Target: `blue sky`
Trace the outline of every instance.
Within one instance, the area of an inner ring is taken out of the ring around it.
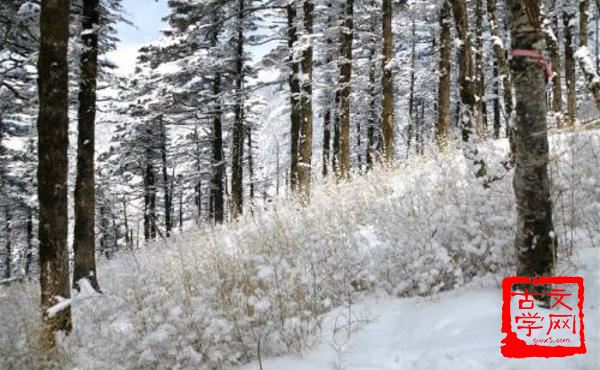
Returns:
[[[126,74],[133,72],[135,65],[135,61],[138,48],[148,42],[157,39],[160,35],[160,30],[165,27],[165,23],[160,20],[167,14],[167,0],[123,0],[122,4],[125,13],[124,16],[135,24],[132,26],[122,23],[117,24],[118,37],[122,40],[117,46],[118,49],[108,54],[109,59],[119,66],[119,73]]]

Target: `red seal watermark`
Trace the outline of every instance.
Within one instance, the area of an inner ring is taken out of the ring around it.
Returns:
[[[583,305],[584,299],[584,285],[582,277],[573,277],[559,276],[534,278],[522,277],[508,277],[503,280],[502,332],[507,336],[502,340],[501,351],[503,356],[511,358],[542,357],[565,357],[586,352],[584,337]],[[544,293],[536,292],[531,292],[526,288],[522,291],[512,290],[515,285],[526,286],[530,284],[550,286],[552,288]],[[548,307],[542,307],[536,304],[536,300],[546,300]],[[540,297],[543,293],[547,297]]]

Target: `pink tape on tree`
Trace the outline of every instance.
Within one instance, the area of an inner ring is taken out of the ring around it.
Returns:
[[[553,75],[551,63],[547,63],[544,57],[538,50],[516,49],[511,49],[510,56],[517,57],[524,57],[533,61],[536,61],[544,68],[545,76],[548,80]]]

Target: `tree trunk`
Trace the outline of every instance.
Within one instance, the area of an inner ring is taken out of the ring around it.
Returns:
[[[238,0],[238,11],[236,29],[237,35],[235,75],[235,90],[234,121],[232,137],[231,190],[231,214],[234,219],[242,214],[243,206],[243,167],[244,145],[244,117],[243,96],[244,66],[244,0]]]
[[[441,151],[446,150],[448,143],[448,128],[450,120],[450,90],[451,82],[450,78],[451,70],[451,53],[452,49],[451,32],[451,7],[449,1],[445,0],[442,5],[439,17],[440,27],[440,54],[439,69],[438,100],[438,114],[435,134],[437,147]]]
[[[100,246],[100,253],[104,253],[107,259],[111,258],[108,248],[107,236],[109,224],[108,226],[107,207],[103,198],[100,203],[99,212],[100,210],[100,242],[99,240]],[[146,228],[146,212],[144,218],[144,225],[145,237],[147,230],[147,235],[146,239],[149,239],[149,222],[148,224],[148,228]]]
[[[304,30],[307,44],[302,51],[301,72],[302,78],[300,87],[301,91],[300,98],[300,104],[302,109],[298,140],[298,181],[299,189],[304,198],[308,199],[310,195],[311,177],[312,143],[313,118],[312,101],[312,70],[313,56],[312,43],[311,39],[313,35],[313,13],[314,5],[312,0],[304,0],[303,6],[304,16]]]
[[[152,160],[151,150],[149,147],[146,154],[146,164],[144,172],[144,234],[145,240],[155,239],[156,235],[156,183],[155,179],[154,168],[151,162]],[[107,230],[104,231],[106,234]]]
[[[337,174],[339,169],[340,151],[340,120],[339,111],[337,108],[340,104],[340,94],[339,90],[335,93],[334,103],[335,107],[333,120],[334,122],[333,129],[334,133],[333,140],[333,145],[332,166],[332,171]]]
[[[476,95],[475,74],[472,55],[471,41],[468,24],[468,17],[465,0],[451,0],[457,36],[462,41],[458,49],[458,74],[460,98],[462,138],[465,146],[464,153],[468,160],[472,161],[475,167],[474,169],[477,177],[482,177],[486,175],[486,169],[484,161],[480,157],[476,145],[473,128],[478,124],[475,119],[474,114],[476,107]]]
[[[290,91],[290,117],[291,123],[290,146],[290,185],[292,190],[296,190],[298,179],[298,159],[299,155],[298,151],[300,130],[302,116],[302,112],[300,102],[300,81],[299,79],[300,65],[295,55],[295,48],[298,40],[297,19],[297,11],[293,2],[286,6],[287,12],[288,30],[288,46],[290,70],[290,74],[288,79]]]
[[[414,18],[413,18],[411,26],[411,55],[410,78],[410,83],[409,102],[409,120],[407,130],[407,157],[409,154],[413,136],[415,129],[416,120],[414,112],[415,110],[415,94],[414,90],[415,86],[416,58],[416,24]]]
[[[579,4],[579,12],[580,16],[579,21],[579,49],[576,55],[581,70],[582,70],[588,90],[590,91],[593,97],[596,106],[600,111],[600,76],[595,72],[593,64],[589,57],[589,53],[587,45],[588,43],[588,38],[589,0],[581,0]]]
[[[325,98],[324,106],[323,127],[322,172],[323,177],[327,176],[329,171],[328,167],[331,160],[331,93],[328,89],[324,92]],[[333,60],[332,50],[333,46],[333,42],[332,33],[330,29],[332,21],[332,17],[333,5],[331,1],[327,2],[326,41],[326,51],[325,66],[329,66]],[[329,72],[327,72],[326,83],[330,87],[332,84],[332,79]]]
[[[599,3],[600,2],[596,1],[596,5],[595,30],[595,56],[596,74],[600,74],[600,36],[599,38],[600,30],[600,8],[598,7]]]
[[[575,69],[573,37],[574,29],[573,23],[575,16],[567,7],[563,13],[564,37],[565,61],[564,69],[565,67],[565,78],[567,93],[567,122],[569,126],[575,125],[576,115],[576,100]]]
[[[31,206],[27,206],[27,211],[26,234],[26,238],[27,242],[26,246],[25,269],[25,275],[29,277],[31,274],[31,268],[33,257],[33,210]]]
[[[478,115],[477,124],[478,135],[482,136],[487,128],[487,107],[485,97],[485,65],[483,31],[483,17],[484,17],[482,4],[482,0],[475,0],[475,70],[477,101],[477,106],[476,111]]]
[[[501,122],[500,103],[499,72],[498,63],[496,59],[494,62],[493,76],[494,78],[494,93],[495,97],[493,103],[493,117],[494,121],[493,126],[493,139],[499,139],[500,137]]]
[[[251,127],[247,127],[245,131],[246,131],[248,150],[248,171],[249,193],[249,197],[251,205],[252,206],[254,200],[255,192],[254,169],[253,145],[252,136],[252,131]]]
[[[323,177],[327,177],[329,172],[328,168],[331,157],[330,149],[331,143],[331,108],[326,105],[325,109],[323,121],[323,137],[322,162],[323,160],[322,169],[322,173]]]
[[[219,223],[223,222],[224,218],[224,169],[225,165],[223,155],[222,125],[221,118],[222,114],[221,105],[218,97],[221,92],[221,75],[218,71],[214,77],[213,85],[214,105],[215,105],[212,120],[212,157],[211,170],[210,193],[210,217],[214,222]]]
[[[171,211],[172,207],[172,193],[170,189],[168,171],[167,148],[167,140],[165,123],[162,115],[159,115],[158,120],[159,120],[160,138],[160,147],[162,167],[162,182],[164,197],[165,236],[169,238],[172,228],[172,224],[173,224]]]
[[[10,279],[12,272],[12,232],[11,227],[12,219],[10,211],[8,206],[5,206],[5,264],[4,279]]]
[[[130,237],[129,226],[127,208],[127,203],[125,198],[123,198],[122,202],[123,208],[124,222],[125,232],[126,244],[126,248],[132,248],[132,241]]]
[[[70,281],[67,238],[68,234],[68,113],[68,65],[67,58],[69,31],[69,1],[42,1],[40,19],[40,46],[38,60],[38,77],[39,111],[37,124],[38,134],[38,168],[37,173],[39,208],[39,250],[41,297],[41,306],[44,324],[42,342],[45,347],[53,347],[55,343],[55,333],[59,331],[70,332],[72,327],[70,306],[65,308],[51,317],[46,310],[59,302],[56,297],[70,298]]]
[[[376,63],[372,62],[369,67],[369,109],[367,123],[367,139],[366,162],[366,168],[368,172],[372,168],[377,154],[377,140],[380,131],[377,126],[378,125],[377,98],[376,65]],[[369,44],[369,53],[371,62],[376,60],[377,48],[375,40],[377,40],[377,23],[375,15],[372,14],[370,18],[370,32],[373,38]],[[376,9],[375,1],[370,2],[371,9]]]
[[[340,33],[340,56],[339,60],[340,72],[338,87],[340,94],[339,110],[340,124],[340,167],[338,173],[339,177],[344,178],[348,178],[350,174],[350,102],[351,84],[352,62],[353,24],[353,11],[354,7],[353,0],[345,0],[343,14],[342,25]]]
[[[465,0],[451,0],[457,35],[461,42],[458,48],[458,74],[461,108],[461,120],[463,141],[468,142],[472,139],[474,122],[474,113],[476,101],[476,94],[475,75],[472,54],[471,40],[468,27],[468,18]]]
[[[197,208],[197,222],[199,223],[202,219],[202,180],[200,177],[195,187],[195,204]]]
[[[512,88],[510,80],[510,71],[506,61],[505,52],[496,14],[496,0],[487,0],[487,7],[488,17],[493,43],[493,48],[498,68],[499,77],[502,81],[503,98],[505,117],[505,124],[507,128],[507,132],[510,132],[509,128],[510,124],[510,118],[512,114],[513,106],[512,99]]]
[[[179,196],[179,230],[181,231],[183,227],[183,193],[180,189]]]
[[[77,164],[77,172],[74,196],[74,234],[73,245],[74,259],[73,286],[79,290],[78,281],[84,278],[88,279],[91,285],[96,291],[100,291],[96,273],[95,248],[95,208],[96,204],[95,187],[95,130],[96,96],[97,63],[98,57],[98,38],[97,31],[99,24],[99,0],[83,0],[82,27],[82,42],[84,46],[81,57],[80,64],[81,74],[79,88],[78,131]]]
[[[383,137],[382,149],[382,157],[387,165],[391,164],[395,158],[395,129],[394,106],[394,94],[392,70],[394,47],[392,27],[392,0],[382,0],[383,24],[382,30],[383,34],[383,71],[382,82],[383,94],[381,132]]]
[[[553,22],[546,22],[544,29],[546,36],[546,40],[548,47],[550,53],[553,73],[552,78],[552,107],[556,121],[557,127],[561,127],[563,118],[562,115],[563,104],[562,97],[561,72],[561,62],[560,47],[558,43],[556,33],[558,20],[555,12]],[[553,30],[551,24],[555,25]],[[555,5],[556,1],[552,4]]]
[[[554,258],[556,238],[552,220],[552,205],[550,195],[550,182],[547,169],[549,158],[547,133],[544,71],[536,61],[523,57],[512,57],[511,70],[516,96],[516,125],[515,140],[516,144],[515,163],[515,173],[513,183],[517,206],[517,232],[515,242],[517,257],[517,275],[529,277],[552,276],[554,269]],[[540,12],[539,8],[540,0],[507,0],[512,44],[512,49],[521,49],[542,52],[545,44],[545,36],[541,26]],[[542,291],[547,288],[538,286],[529,286],[530,291]]]

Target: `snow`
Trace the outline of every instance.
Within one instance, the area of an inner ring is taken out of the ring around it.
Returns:
[[[495,369],[600,369],[599,303],[598,284],[600,280],[600,251],[595,248],[580,249],[575,263],[581,267],[575,274],[583,276],[587,283],[584,309],[587,353],[567,358],[551,358],[511,359],[504,358],[500,352],[500,343],[503,337],[500,331],[501,321],[501,291],[492,279],[477,280],[457,290],[441,293],[433,297],[390,299],[386,297],[369,297],[351,308],[365,323],[348,338],[346,332],[333,334],[333,326],[337,318],[338,324],[342,313],[338,310],[330,314],[327,321],[329,325],[317,348],[302,355],[291,355],[263,360],[262,369],[311,370],[315,369],[378,370],[438,369],[442,370]],[[241,366],[242,370],[257,370],[257,363]]]
[[[503,48],[504,48],[504,44],[502,39],[500,37],[496,36],[491,36],[491,39],[493,46],[497,46]]]
[[[55,300],[59,302],[47,309],[47,313],[48,317],[52,318],[53,317],[60,312],[71,306],[72,300],[70,299],[66,299],[62,297],[56,295]]]

